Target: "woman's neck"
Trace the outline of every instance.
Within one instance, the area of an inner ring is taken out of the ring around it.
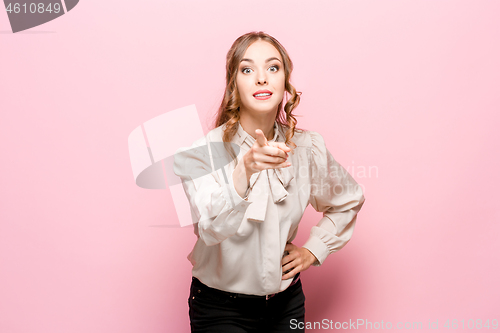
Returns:
[[[240,124],[244,130],[248,133],[255,139],[255,130],[258,129],[262,130],[268,141],[272,140],[274,137],[274,129],[275,115],[264,115],[260,118],[257,118],[245,115],[246,114],[242,113],[239,120]]]

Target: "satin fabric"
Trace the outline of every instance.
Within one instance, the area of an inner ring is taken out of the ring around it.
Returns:
[[[339,250],[351,239],[358,213],[365,200],[362,189],[347,171],[335,160],[326,146],[324,139],[318,132],[296,130],[292,139],[297,146],[289,156],[290,167],[278,169],[267,169],[252,175],[247,192],[243,198],[235,191],[232,176],[236,164],[225,158],[229,163],[219,164],[221,149],[213,149],[222,144],[224,124],[193,143],[191,147],[182,148],[177,151],[174,160],[174,172],[182,180],[184,189],[191,206],[196,243],[188,258],[193,266],[192,274],[209,287],[231,292],[258,295],[267,295],[285,290],[293,279],[282,280],[281,262],[286,244],[294,240],[305,209],[310,203],[316,211],[323,213],[323,217],[311,228],[309,237],[305,244],[294,244],[308,249],[317,259],[313,265],[320,266],[329,255]],[[256,140],[238,123],[238,129],[231,141],[239,162]],[[285,142],[285,128],[275,121],[274,128],[274,137],[271,141]]]

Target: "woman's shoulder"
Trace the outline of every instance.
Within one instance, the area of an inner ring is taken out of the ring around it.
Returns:
[[[294,136],[292,137],[292,141],[299,147],[313,148],[315,146],[320,142],[324,142],[323,141],[322,135],[317,132],[312,130],[302,129],[295,129],[294,132]]]
[[[223,124],[219,126],[215,128],[214,128],[208,132],[206,136],[209,141],[222,141],[226,124]]]

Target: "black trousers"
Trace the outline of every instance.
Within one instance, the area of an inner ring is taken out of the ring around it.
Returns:
[[[268,299],[264,297],[239,297],[243,295],[229,293],[208,287],[193,276],[188,302],[191,327],[191,332],[202,333],[230,333],[257,332],[261,333],[282,332],[305,332],[297,328],[297,323],[303,323],[305,319],[305,299],[300,278],[296,283],[285,290]]]

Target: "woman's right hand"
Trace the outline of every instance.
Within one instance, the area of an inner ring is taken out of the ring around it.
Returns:
[[[288,153],[292,150],[282,142],[268,142],[264,134],[260,129],[256,129],[255,132],[256,136],[256,140],[252,146],[243,157],[245,168],[248,176],[266,169],[271,169],[282,168],[290,166],[290,163],[286,161],[288,158]]]

